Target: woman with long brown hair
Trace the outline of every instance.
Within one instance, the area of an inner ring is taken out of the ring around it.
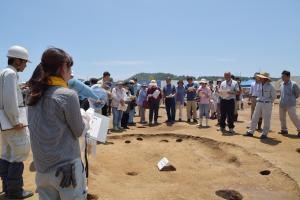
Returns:
[[[71,76],[71,69],[73,62],[71,56],[61,49],[57,48],[49,48],[42,54],[41,62],[37,67],[35,73],[29,82],[30,93],[28,99],[28,111],[30,135],[35,168],[36,168],[36,184],[40,199],[79,199],[86,199],[86,187],[85,174],[80,155],[79,139],[85,127],[80,111],[79,102],[76,92],[67,88],[67,83]]]

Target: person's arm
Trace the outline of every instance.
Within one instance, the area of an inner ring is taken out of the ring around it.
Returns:
[[[64,112],[67,123],[73,134],[75,138],[77,138],[81,136],[85,127],[82,117],[81,113],[80,108],[78,97],[76,93],[75,92],[71,92],[64,105]]]
[[[270,84],[271,90],[271,94],[272,102],[274,102],[274,101],[277,97],[275,88]]]
[[[5,74],[3,78],[3,101],[4,111],[8,118],[12,126],[18,126],[20,123],[19,117],[19,113],[17,91],[17,83],[16,85],[17,75],[14,73],[9,72]]]
[[[298,85],[295,83],[293,85],[293,93],[296,99],[298,98],[300,94],[300,90]]]
[[[79,96],[83,96],[87,98],[90,98],[96,100],[98,99],[97,95],[93,92],[91,88],[80,81],[75,79],[74,81],[73,79],[70,86],[73,87],[70,89],[73,89],[77,92]]]

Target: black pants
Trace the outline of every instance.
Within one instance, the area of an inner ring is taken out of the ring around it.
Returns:
[[[166,110],[168,119],[168,121],[173,122],[175,121],[176,111],[176,103],[175,98],[166,98],[165,101]]]
[[[159,105],[159,101],[153,100],[155,101],[151,101],[149,107],[149,123],[152,123],[153,117],[154,114],[154,122],[157,122],[158,118]]]
[[[124,128],[126,128],[128,125],[129,113],[128,112],[124,112],[122,116],[121,122],[121,126]]]
[[[229,128],[232,129],[234,128],[234,119],[235,103],[234,99],[228,100],[222,99],[220,105],[221,118],[220,121],[220,128],[224,129],[226,125],[225,121],[227,117],[227,123]]]
[[[105,104],[102,109],[102,115],[107,116],[108,116],[108,106],[109,105]]]
[[[23,191],[23,180],[22,173],[23,175],[24,166],[23,162],[14,162],[12,163],[2,159],[0,159],[0,174],[2,181],[4,191],[8,197],[11,195],[17,196],[21,196]]]

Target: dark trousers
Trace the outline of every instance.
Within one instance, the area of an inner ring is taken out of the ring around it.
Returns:
[[[227,123],[229,128],[232,129],[234,128],[234,119],[235,103],[234,99],[228,100],[222,99],[220,105],[221,116],[220,123],[220,128],[224,129],[226,125],[226,123],[225,122],[227,117]]]
[[[165,106],[167,114],[168,120],[169,121],[173,121],[171,122],[175,121],[176,111],[176,105],[175,98],[166,98],[165,101]]]
[[[108,116],[108,106],[106,103],[102,108],[102,115],[107,116]]]
[[[158,118],[159,105],[159,101],[151,101],[149,107],[149,122],[150,124],[153,120],[153,114],[154,116],[154,122],[157,122]]]
[[[129,113],[128,112],[124,112],[122,116],[121,125],[123,128],[126,128],[128,125]]]
[[[7,196],[14,195],[21,196],[23,191],[23,180],[22,173],[23,175],[24,166],[23,162],[14,162],[12,163],[2,159],[0,159],[0,175],[2,180],[3,188],[3,189]]]

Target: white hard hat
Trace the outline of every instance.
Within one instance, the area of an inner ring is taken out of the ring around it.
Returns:
[[[29,59],[29,55],[28,50],[23,47],[16,45],[12,46],[8,49],[7,57],[13,58],[17,58],[25,60],[29,62],[30,62]]]

